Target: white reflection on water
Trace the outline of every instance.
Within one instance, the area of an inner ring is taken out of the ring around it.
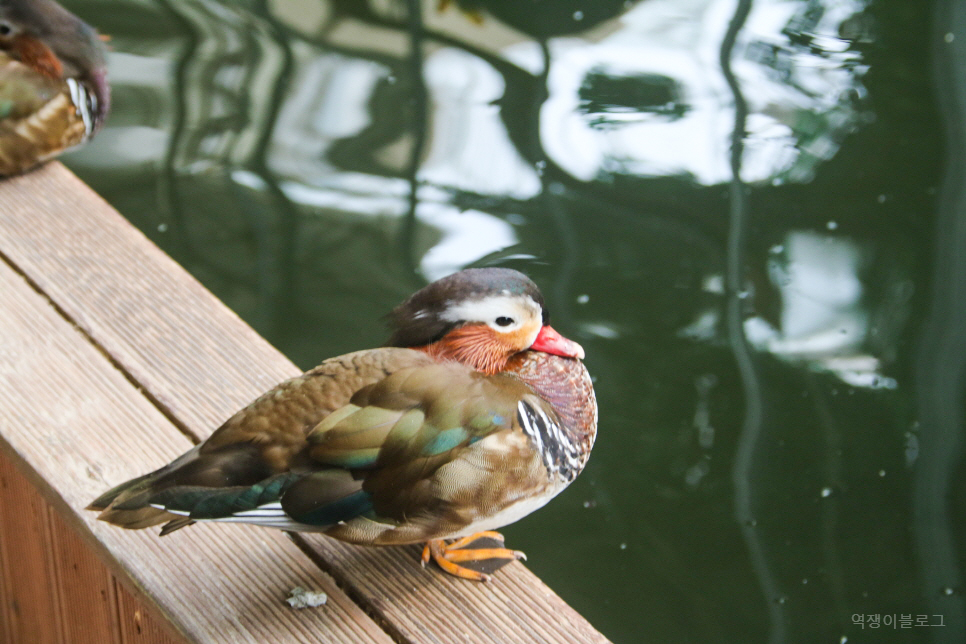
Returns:
[[[389,68],[374,62],[336,54],[318,55],[317,51],[296,46],[294,50],[299,60],[293,79],[282,102],[273,133],[268,161],[274,172],[288,180],[313,185],[318,177],[325,177],[338,170],[329,160],[328,153],[335,142],[357,136],[372,124],[369,101],[376,84],[390,74]]]
[[[588,181],[608,173],[650,176],[684,175],[701,184],[712,185],[730,180],[728,150],[733,120],[731,96],[719,71],[719,46],[734,4],[728,0],[648,0],[621,17],[621,27],[595,44],[577,39],[558,39],[551,42],[552,62],[548,83],[551,96],[542,109],[541,138],[551,158],[575,177]],[[854,99],[865,94],[860,81],[866,69],[848,42],[837,37],[845,22],[863,9],[865,3],[857,0],[823,4],[817,13],[811,3],[783,0],[757,0],[737,42],[734,68],[749,104],[748,128],[742,172],[744,182],[811,180],[815,164],[834,155],[842,138],[855,127],[859,117]],[[604,105],[589,113],[582,93],[595,75],[615,85],[622,80],[653,86],[652,96],[668,99],[651,105]],[[521,44],[506,53],[527,68],[537,66],[534,47]]]
[[[865,350],[865,343],[870,330],[869,314],[863,297],[864,288],[859,275],[866,261],[857,243],[849,239],[829,236],[807,231],[790,231],[782,247],[773,249],[769,270],[771,280],[781,295],[781,311],[777,329],[762,317],[753,317],[745,321],[745,333],[753,345],[786,360],[806,363],[817,369],[834,373],[845,382],[854,386],[876,388],[896,388],[896,380],[879,375],[880,361]]]
[[[519,241],[511,226],[501,219],[477,210],[460,210],[440,199],[438,190],[427,187],[420,191],[421,202],[415,213],[419,222],[437,231],[439,238],[420,258],[419,269],[427,279],[434,280],[449,274],[489,254],[514,245]],[[403,180],[378,178],[356,173],[343,173],[336,176],[332,183],[323,187],[309,187],[299,182],[284,182],[280,186],[284,194],[294,203],[314,208],[379,217],[400,217],[406,214],[408,185]],[[438,196],[434,201],[428,196],[434,193]]]
[[[803,230],[792,230],[787,233],[783,244],[774,246],[769,253],[767,269],[770,284],[778,293],[781,302],[777,318],[773,320],[762,314],[747,318],[744,323],[744,332],[751,345],[780,359],[834,374],[844,382],[857,387],[895,389],[899,383],[893,378],[882,375],[883,362],[870,348],[872,335],[890,333],[875,327],[863,274],[871,262],[868,250],[853,239]],[[708,308],[698,312],[692,321],[677,332],[679,336],[701,342],[714,342],[721,334],[722,317],[719,308]],[[713,273],[704,278],[701,290],[717,295],[726,294],[721,276]],[[764,298],[764,294],[746,291],[738,297]]]
[[[477,57],[456,49],[446,48],[429,57],[424,68],[424,74],[432,102],[432,126],[427,157],[420,167],[419,179],[429,183],[454,189],[489,195],[500,195],[516,199],[528,199],[540,194],[541,184],[534,167],[525,161],[510,140],[500,115],[500,107],[495,102],[503,96],[505,89],[504,78],[492,67]]]

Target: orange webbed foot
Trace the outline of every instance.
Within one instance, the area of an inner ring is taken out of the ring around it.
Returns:
[[[432,558],[445,572],[461,578],[477,581],[492,581],[492,574],[511,561],[527,559],[523,552],[503,548],[504,537],[495,531],[485,531],[461,538],[449,544],[442,540],[434,540],[427,542],[422,554],[421,562],[424,567]]]

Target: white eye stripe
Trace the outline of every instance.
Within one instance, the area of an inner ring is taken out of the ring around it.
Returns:
[[[442,319],[452,322],[482,322],[501,333],[509,333],[517,330],[526,324],[533,321],[539,322],[542,308],[527,295],[500,295],[488,296],[481,299],[465,301],[451,304],[441,314]],[[498,324],[497,320],[504,321],[509,318],[510,323],[505,325]]]

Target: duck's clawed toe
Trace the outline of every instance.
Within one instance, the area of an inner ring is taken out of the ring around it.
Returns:
[[[504,547],[504,538],[500,533],[493,531],[485,531],[461,538],[449,544],[442,540],[428,541],[423,550],[421,561],[424,567],[432,558],[445,572],[461,578],[477,581],[491,581],[493,573],[512,561],[527,559],[523,552],[508,549]]]

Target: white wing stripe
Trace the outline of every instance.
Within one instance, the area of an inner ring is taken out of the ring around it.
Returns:
[[[170,509],[160,504],[150,504],[150,506],[176,515],[183,516],[188,516],[190,513],[187,511]]]

